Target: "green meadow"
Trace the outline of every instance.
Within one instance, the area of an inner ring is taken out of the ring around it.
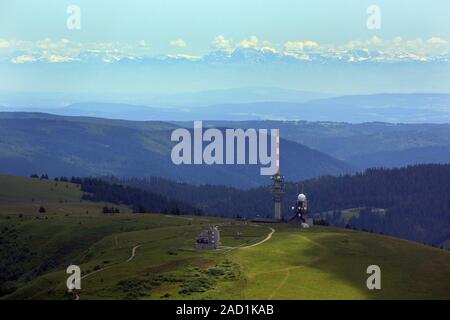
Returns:
[[[1,299],[269,299],[450,299],[450,252],[386,236],[328,227],[317,227],[301,230],[286,224],[261,225],[240,221],[210,217],[172,216],[156,214],[132,214],[128,208],[120,207],[120,214],[101,214],[101,207],[110,204],[82,201],[80,188],[74,184],[24,178],[0,176],[0,253]],[[210,226],[219,226],[223,245],[217,250],[196,251],[194,247],[196,235]],[[82,271],[81,289],[69,295],[66,286],[66,268],[72,264],[79,265]],[[381,269],[382,290],[368,290],[366,286],[367,275],[366,270],[369,265],[378,265]],[[45,213],[37,211],[41,205],[47,209]],[[270,239],[271,228],[276,229]]]

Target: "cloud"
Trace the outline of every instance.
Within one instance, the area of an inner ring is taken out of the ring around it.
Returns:
[[[170,41],[170,45],[172,46],[181,47],[185,47],[187,46],[187,42],[183,39],[180,38],[175,40]]]
[[[103,56],[102,60],[104,63],[108,63],[117,62],[121,60],[121,57],[113,55],[114,54],[107,54]]]
[[[213,43],[214,47],[221,49],[227,49],[231,48],[231,42],[228,38],[227,40],[223,35],[219,35],[213,40],[212,45]]]
[[[373,36],[370,40],[370,44],[375,45],[380,45],[382,42],[381,38],[377,37],[378,36]]]
[[[10,61],[14,64],[21,64],[35,62],[36,60],[36,58],[30,55],[21,55],[16,57],[15,57]]]
[[[185,59],[194,61],[199,60],[203,57],[199,56],[186,54],[177,54],[175,55],[168,55],[169,58],[178,59]]]
[[[51,55],[47,57],[47,61],[51,63],[71,62],[75,61],[79,61],[79,59],[78,58],[74,58],[66,56],[56,55]]]
[[[242,40],[239,44],[238,42],[238,47],[249,49],[247,48],[257,48],[259,43],[259,41],[257,37],[253,35],[249,38]]]
[[[317,42],[313,41],[304,41],[306,42],[298,41],[289,41],[284,44],[284,48],[288,51],[302,51],[306,49],[311,49],[318,48],[319,46],[319,44]]]
[[[10,42],[6,40],[0,39],[0,48],[8,48],[10,46]]]
[[[277,49],[270,46],[264,46],[259,49],[259,50],[265,53],[269,53],[276,54],[280,52]]]
[[[441,45],[448,44],[448,41],[445,40],[439,37],[431,37],[428,41],[427,39],[427,43],[434,45]]]
[[[394,44],[399,45],[401,44],[403,40],[402,37],[398,36],[394,38],[393,41]]]
[[[44,39],[37,42],[37,47],[41,49],[53,49],[58,47],[58,44],[54,42],[53,42],[51,38],[44,38]]]
[[[433,36],[425,40],[420,38],[412,39],[404,39],[399,36],[391,39],[373,37],[366,39],[356,39],[343,44],[335,44],[319,43],[313,40],[290,40],[278,45],[261,39],[254,35],[235,43],[221,34],[213,38],[211,52],[205,52],[203,56],[193,55],[186,52],[184,54],[165,56],[172,59],[186,59],[192,61],[198,61],[217,50],[222,52],[216,56],[222,61],[229,60],[236,49],[257,51],[257,54],[243,54],[239,56],[247,60],[264,61],[263,57],[270,58],[304,61],[325,60],[359,62],[434,61],[450,61],[450,44],[448,40],[437,36]],[[9,61],[14,64],[20,64],[38,62],[58,63],[79,61],[102,62],[114,63],[122,60],[147,61],[152,58],[159,59],[150,55],[150,46],[143,40],[132,43],[110,42],[81,42],[68,39],[53,40],[49,37],[36,41],[0,39],[0,61]],[[170,42],[171,46],[182,47],[187,46],[187,42],[182,39],[177,39]]]

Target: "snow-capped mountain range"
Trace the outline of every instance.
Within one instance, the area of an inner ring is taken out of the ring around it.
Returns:
[[[166,63],[181,62],[204,63],[262,63],[277,62],[294,63],[317,62],[321,63],[332,62],[357,63],[372,62],[378,63],[391,62],[429,62],[433,61],[450,62],[450,45],[447,40],[437,37],[432,37],[428,39],[403,40],[399,37],[392,40],[383,40],[377,37],[364,41],[353,41],[344,45],[336,45],[322,44],[312,41],[290,41],[282,45],[275,46],[266,41],[261,42],[254,36],[233,46],[227,42],[226,46],[222,44],[216,45],[201,54],[190,53],[188,48],[180,49],[179,53],[163,54],[153,53],[150,47],[120,43],[82,43],[64,39],[57,41],[46,39],[37,42],[0,40],[0,61],[16,64],[37,63],[41,62],[54,63],[98,62],[109,63]]]

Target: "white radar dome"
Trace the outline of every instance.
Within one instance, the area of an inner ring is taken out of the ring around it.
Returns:
[[[298,195],[298,200],[301,201],[306,201],[306,196],[302,193]]]

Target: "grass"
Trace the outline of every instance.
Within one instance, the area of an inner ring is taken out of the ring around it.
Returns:
[[[42,180],[23,177],[10,176],[0,175],[0,212],[4,214],[17,215],[15,214],[28,215],[33,215],[38,214],[41,206],[45,208],[45,215],[41,214],[40,216],[51,215],[90,214],[99,214],[104,206],[109,204],[92,202],[82,200],[82,192],[79,185],[66,182],[58,182],[51,180]],[[125,213],[132,211],[127,207],[113,205]]]
[[[300,231],[287,226],[278,226],[277,231],[271,240],[263,245],[235,252],[232,259],[241,266],[246,278],[238,288],[243,288],[237,295],[233,293],[229,294],[229,298],[240,297],[246,299],[417,299],[450,299],[450,283],[445,279],[450,279],[450,252],[425,246],[411,242],[374,234],[334,228],[317,228]],[[382,273],[382,290],[371,291],[366,288],[367,267],[373,264],[379,265]]]
[[[450,252],[395,238],[343,229],[324,227],[301,230],[282,224],[267,226],[209,217],[169,216],[153,214],[130,214],[125,207],[120,215],[104,215],[100,213],[103,204],[80,201],[81,193],[76,185],[69,184],[55,187],[53,182],[0,176],[0,276],[12,278],[0,284],[2,299],[68,299],[65,270],[70,263],[80,265],[84,276],[79,294],[81,299],[450,299]],[[194,238],[203,230],[211,225],[219,225],[223,247],[218,250],[206,251],[194,251]],[[366,268],[373,263],[381,267],[382,290],[371,291],[366,288]],[[31,210],[36,202],[57,210],[49,209],[44,215]],[[246,247],[263,239],[270,233],[269,226],[277,229],[271,239],[257,246]],[[130,262],[132,248],[137,246],[136,255]]]

